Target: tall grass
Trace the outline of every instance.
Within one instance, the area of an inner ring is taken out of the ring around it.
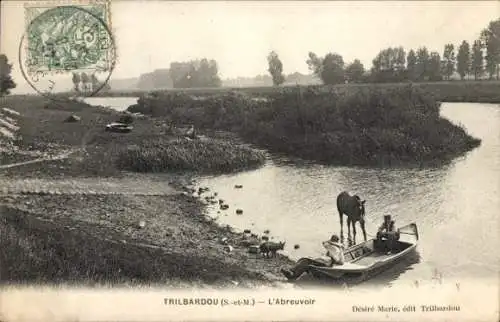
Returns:
[[[233,144],[233,143],[213,139],[203,140],[190,140],[181,138],[170,140],[159,138],[144,141],[140,144],[132,146],[122,150],[118,153],[117,162],[118,167],[122,169],[140,172],[168,172],[184,171],[207,172],[215,173],[220,172],[229,172],[247,168],[252,168],[263,164],[265,160],[264,154],[248,147]]]
[[[390,166],[397,165],[418,165],[441,164],[479,145],[481,140],[470,137],[463,128],[454,125],[439,115],[440,104],[434,96],[416,86],[399,84],[394,86],[346,86],[332,87],[286,88],[261,95],[267,97],[267,101],[254,101],[246,94],[234,92],[211,95],[202,100],[180,93],[157,93],[153,96],[142,97],[134,109],[157,116],[164,116],[175,122],[192,123],[199,127],[228,130],[236,132],[249,141],[268,148],[273,151],[333,164]]]

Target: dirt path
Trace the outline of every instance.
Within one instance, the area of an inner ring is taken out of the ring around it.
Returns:
[[[61,160],[68,158],[71,155],[79,151],[80,150],[72,150],[70,151],[64,152],[55,156],[49,157],[45,157],[37,158],[32,160],[1,165],[0,166],[0,170],[3,169],[18,167],[30,164],[45,162]]]
[[[104,179],[96,178],[76,178],[59,180],[37,179],[13,179],[0,177],[0,194],[8,195],[9,194],[98,194],[111,195],[115,194],[128,195],[162,196],[171,195],[179,191],[172,187],[168,182],[152,181],[145,178],[108,178]]]

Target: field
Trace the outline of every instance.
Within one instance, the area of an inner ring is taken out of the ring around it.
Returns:
[[[455,81],[448,81],[417,83],[412,83],[412,85],[434,95],[439,101],[458,102],[472,102],[495,103],[500,103],[500,81],[493,80],[491,81],[487,80],[475,81],[470,80],[462,81],[457,80]],[[278,89],[274,87],[252,87],[230,88],[203,88],[181,89],[173,89],[155,90],[158,92],[169,92],[186,93],[194,95],[208,95],[220,93],[237,92],[248,94],[254,96],[258,96],[270,94],[283,89],[292,90],[298,86],[285,86]],[[334,89],[341,89],[357,87],[366,87],[391,88],[407,86],[410,83],[385,83],[381,84],[358,84],[336,85],[329,86],[321,85],[299,85],[303,90],[312,89],[328,92]],[[134,96],[138,97],[144,95],[145,91],[114,91],[98,94],[98,96]]]

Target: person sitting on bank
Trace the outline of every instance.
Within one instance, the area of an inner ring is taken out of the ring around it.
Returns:
[[[387,239],[387,253],[389,254],[393,253],[394,249],[394,241],[399,240],[399,232],[395,228],[395,222],[390,215],[385,215],[384,220],[378,230],[377,235],[377,242],[382,245],[382,239]]]
[[[289,280],[296,279],[302,275],[302,274],[308,270],[308,266],[312,265],[325,267],[327,266],[340,265],[344,265],[344,246],[338,241],[340,240],[338,236],[334,234],[331,239],[322,243],[326,250],[327,250],[326,255],[319,258],[314,259],[308,258],[302,258],[296,263],[294,267],[290,269],[286,269],[282,268],[281,271]]]

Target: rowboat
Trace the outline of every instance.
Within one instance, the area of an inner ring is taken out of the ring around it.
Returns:
[[[399,240],[394,241],[391,254],[387,252],[387,240],[381,240],[378,241],[374,238],[346,249],[344,252],[345,261],[343,265],[337,265],[326,267],[311,265],[308,266],[307,272],[317,278],[327,278],[340,281],[361,282],[370,278],[386,270],[402,260],[415,251],[417,246],[419,237],[418,230],[416,223],[411,223],[398,229],[400,236]]]

